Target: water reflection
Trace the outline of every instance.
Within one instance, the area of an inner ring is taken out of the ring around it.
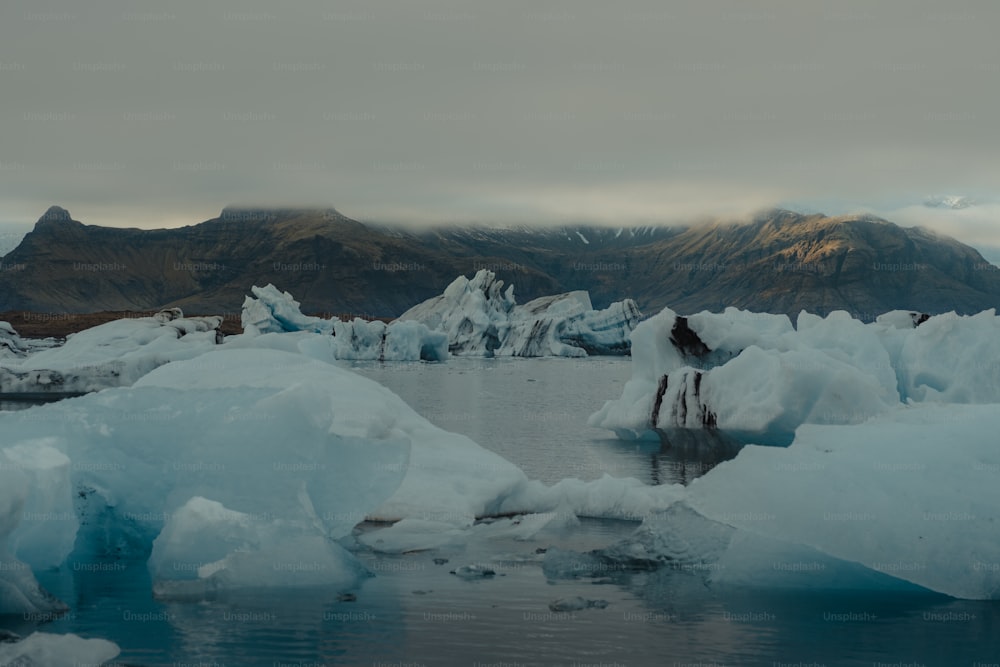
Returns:
[[[59,401],[67,398],[71,398],[84,395],[84,393],[78,392],[49,392],[45,393],[33,392],[28,393],[4,393],[0,394],[0,412],[7,411],[17,411],[26,410],[36,406],[43,405]]]
[[[660,449],[651,459],[653,484],[674,483],[687,484],[692,480],[703,475],[720,463],[735,458],[745,443],[720,431],[672,428],[655,430],[660,439]]]
[[[655,485],[666,484],[688,484],[695,479],[702,476],[719,464],[734,458],[748,442],[727,433],[714,430],[674,428],[649,431],[649,437],[638,440],[607,439],[600,441],[615,457],[628,457],[633,463],[630,474],[647,483]]]

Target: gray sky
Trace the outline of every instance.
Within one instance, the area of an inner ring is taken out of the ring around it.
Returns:
[[[0,221],[32,222],[51,204],[61,204],[86,223],[151,227],[188,224],[212,217],[226,204],[332,204],[349,216],[370,221],[544,223],[572,221],[630,223],[688,220],[695,216],[739,214],[773,204],[836,213],[862,209],[898,215],[905,224],[929,223],[969,241],[1000,244],[1000,187],[1000,52],[996,40],[1000,2],[911,0],[853,1],[520,1],[211,2],[186,0],[164,3],[5,0],[0,11]],[[927,209],[918,204],[933,194],[970,194],[987,205],[955,213]]]

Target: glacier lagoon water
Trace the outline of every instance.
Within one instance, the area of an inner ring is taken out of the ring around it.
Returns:
[[[632,522],[585,520],[578,527],[531,541],[482,539],[458,549],[391,555],[358,552],[376,575],[359,589],[355,601],[339,600],[336,592],[317,590],[231,596],[204,602],[162,602],[151,598],[149,576],[143,563],[122,563],[105,572],[64,570],[38,574],[40,582],[71,605],[73,611],[59,618],[2,618],[0,627],[24,635],[35,629],[103,637],[116,641],[124,650],[116,665],[370,665],[565,665],[569,666],[698,665],[988,665],[1000,662],[1000,605],[916,593],[882,595],[845,591],[787,592],[712,590],[697,572],[667,569],[651,572],[619,572],[596,578],[548,578],[542,570],[540,548],[583,550],[602,547],[632,532]],[[620,441],[586,425],[586,417],[606,399],[617,396],[629,374],[628,359],[478,360],[454,359],[444,364],[349,364],[355,370],[391,388],[436,425],[466,434],[521,466],[528,475],[551,483],[565,477],[633,476],[647,483],[686,482],[736,453],[738,446],[730,441],[674,432],[668,443]],[[607,607],[551,613],[549,602],[574,596],[608,601]],[[497,576],[469,581],[448,572],[464,564],[487,564]]]

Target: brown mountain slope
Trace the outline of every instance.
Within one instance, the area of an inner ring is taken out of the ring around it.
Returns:
[[[443,290],[457,275],[488,267],[514,286],[519,300],[576,289],[590,290],[596,307],[631,295],[648,314],[668,305],[683,314],[733,305],[754,310],[796,314],[802,309],[823,313],[842,308],[866,319],[892,308],[969,313],[1000,305],[1000,274],[977,251],[950,238],[868,217],[829,217],[772,210],[745,224],[720,223],[683,229],[645,228],[638,230],[587,228],[544,230],[441,229],[417,233],[363,224],[329,209],[225,209],[218,218],[179,229],[149,230],[107,228],[74,222],[67,211],[53,206],[16,249],[3,258],[0,310],[87,312],[102,310],[147,310],[176,304],[191,312],[237,313],[250,285],[272,283],[301,300],[305,311],[392,316]]]
[[[647,287],[634,293],[641,303],[658,303],[667,296],[666,304],[682,313],[731,305],[756,310],[796,314],[802,309],[824,314],[840,308],[865,319],[897,307],[932,312],[956,311],[969,313],[1000,305],[1000,273],[975,250],[953,239],[918,228],[903,228],[878,218],[805,216],[778,210],[744,225],[722,224],[689,229],[671,241],[637,250],[639,271],[630,275],[629,284]]]

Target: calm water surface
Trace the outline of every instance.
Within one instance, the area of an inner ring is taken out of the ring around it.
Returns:
[[[123,569],[106,573],[77,571],[70,567],[38,575],[43,584],[71,605],[74,611],[58,619],[0,618],[0,626],[25,635],[34,629],[110,638],[124,648],[118,665],[314,666],[318,665],[514,667],[524,665],[668,666],[925,665],[983,667],[1000,661],[1000,606],[990,603],[957,601],[931,594],[873,595],[855,592],[788,593],[712,589],[697,572],[667,569],[594,578],[547,578],[538,551],[555,547],[584,551],[605,546],[629,534],[637,525],[629,522],[585,520],[576,528],[543,534],[531,541],[481,537],[459,548],[388,556],[353,547],[376,575],[356,590],[356,601],[338,600],[338,591],[318,590],[243,594],[194,604],[153,600],[144,563],[123,563]],[[624,443],[586,425],[586,416],[619,393],[630,372],[628,359],[452,360],[444,364],[351,364],[355,370],[389,387],[435,424],[465,434],[521,466],[531,476],[551,483],[568,476],[595,479],[606,473],[637,478],[647,483],[686,482],[737,452],[738,443],[674,432],[667,443]],[[548,603],[571,596],[607,601],[607,607],[553,613]],[[464,581],[448,571],[465,563],[487,565],[498,574],[481,580]],[[379,530],[367,524],[358,531]]]
[[[454,358],[443,364],[384,364],[357,362],[347,366],[391,389],[422,415],[441,428],[462,433],[521,467],[528,476],[551,484],[569,476],[591,481],[607,474],[617,477],[634,477],[648,484],[686,483],[737,453],[740,445],[732,440],[699,432],[672,430],[664,443],[646,440],[627,442],[602,429],[588,427],[587,418],[608,400],[619,396],[631,373],[630,358],[599,357],[582,359],[551,358],[479,360]]]

